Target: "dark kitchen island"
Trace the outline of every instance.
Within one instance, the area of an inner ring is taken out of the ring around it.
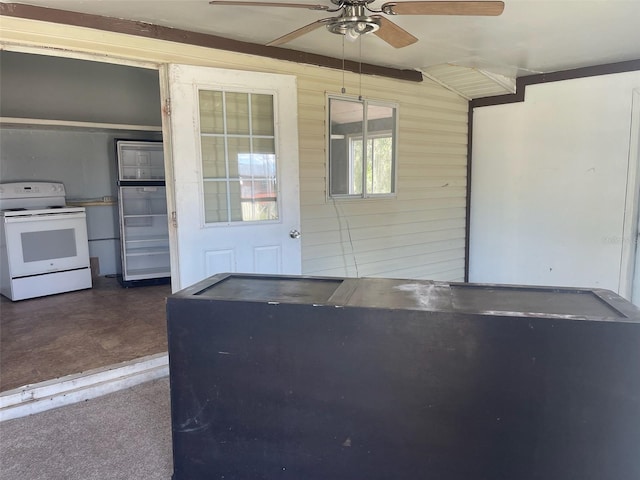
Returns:
[[[340,480],[638,480],[640,476],[640,311],[620,297],[606,290],[488,285],[368,278],[361,279],[218,274],[168,298],[167,304],[175,480],[235,479]]]

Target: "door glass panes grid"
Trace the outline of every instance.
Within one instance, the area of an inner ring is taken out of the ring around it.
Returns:
[[[205,223],[271,221],[278,219],[277,172],[275,145],[273,95],[262,94],[208,90],[199,90],[200,129],[205,211]]]

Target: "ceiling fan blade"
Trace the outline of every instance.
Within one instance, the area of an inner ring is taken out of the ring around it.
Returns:
[[[274,40],[268,43],[267,42],[267,46],[277,46],[289,42],[322,26],[332,19],[330,18],[326,19],[322,19],[302,27],[296,30]]]
[[[392,15],[458,15],[481,16],[498,16],[504,11],[504,2],[500,1],[407,1],[405,2],[389,2],[384,4],[381,8],[384,13]]]
[[[265,7],[279,7],[300,8],[312,10],[327,10],[330,8],[325,5],[315,5],[296,3],[283,3],[267,2],[222,0],[214,0],[209,2],[210,5],[242,6]]]
[[[376,17],[380,22],[380,27],[374,34],[395,48],[401,48],[412,44],[418,41],[416,37],[385,17],[377,16]]]

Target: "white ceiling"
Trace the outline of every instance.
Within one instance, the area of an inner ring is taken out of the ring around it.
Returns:
[[[345,59],[387,66],[427,71],[432,67],[444,64],[469,67],[509,78],[636,59],[640,59],[640,0],[505,0],[505,10],[499,17],[394,16],[392,20],[420,39],[416,44],[400,49],[393,48],[374,35],[368,35],[354,43],[345,42]],[[207,0],[28,0],[20,3],[140,21],[262,44],[319,19],[334,15],[326,12],[289,8],[210,6]],[[343,54],[343,37],[321,28],[282,46],[288,48],[340,58]],[[328,0],[289,0],[298,3],[333,5]],[[378,9],[384,0],[376,0],[371,6]],[[267,0],[272,2],[287,3],[282,0]]]

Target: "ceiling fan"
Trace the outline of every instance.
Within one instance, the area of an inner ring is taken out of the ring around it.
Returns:
[[[277,46],[291,41],[324,25],[332,33],[345,35],[348,40],[355,40],[361,35],[373,33],[395,48],[401,48],[417,42],[417,38],[387,18],[382,15],[454,15],[477,16],[496,16],[501,14],[504,8],[504,2],[500,1],[408,1],[388,2],[382,5],[379,10],[369,9],[369,4],[376,0],[330,0],[336,7],[299,3],[284,3],[253,1],[214,0],[209,2],[212,5],[298,8],[330,12],[341,12],[338,16],[321,19],[314,22],[269,42],[267,46]]]

